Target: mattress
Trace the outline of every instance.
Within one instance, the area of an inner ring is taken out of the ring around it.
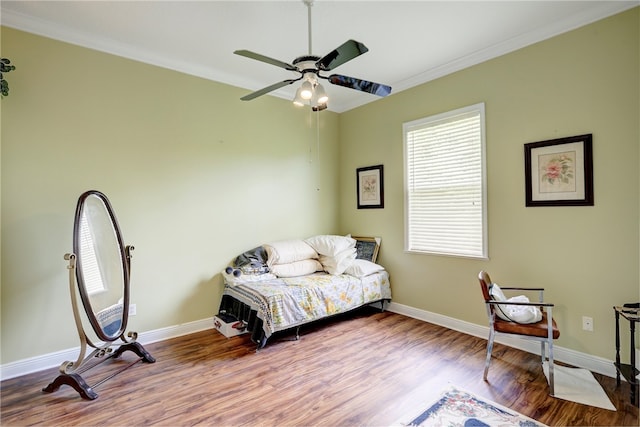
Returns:
[[[224,295],[231,297],[250,307],[261,320],[265,339],[275,332],[298,326],[319,319],[348,311],[372,302],[391,299],[391,291],[388,272],[381,271],[361,278],[345,274],[335,275],[319,272],[303,276],[287,278],[279,278],[271,277],[264,280],[235,284],[225,283]]]

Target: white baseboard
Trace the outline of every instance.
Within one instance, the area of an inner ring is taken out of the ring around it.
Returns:
[[[59,366],[65,361],[75,361],[79,353],[79,347],[73,348],[10,363],[0,366],[0,381]],[[441,326],[474,336],[486,339],[489,333],[488,327],[475,324],[393,302],[385,308],[389,311]],[[613,361],[557,346],[554,346],[554,356],[556,360],[611,377],[615,377],[616,373]],[[143,344],[148,344],[208,329],[213,329],[213,321],[211,317],[201,320],[138,334],[138,341]],[[520,339],[511,339],[501,335],[496,342],[536,354],[539,354],[539,343]]]
[[[482,326],[457,319],[396,303],[391,302],[386,310],[441,326],[477,337],[487,339],[489,334],[489,330],[488,326]],[[567,364],[611,377],[616,377],[616,370],[614,365],[614,361],[595,356],[554,345],[554,359]],[[538,342],[515,338],[510,338],[504,335],[499,335],[495,341],[508,346],[516,348],[535,354],[540,354],[540,346]]]
[[[6,364],[0,366],[0,380],[4,380],[51,368],[60,366],[64,361],[76,361],[80,351],[79,345],[78,347],[47,354]],[[147,344],[197,332],[208,329],[213,329],[213,318],[210,318],[147,332],[139,333],[137,341],[143,344]]]

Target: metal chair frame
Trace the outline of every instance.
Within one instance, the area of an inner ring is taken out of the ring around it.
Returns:
[[[493,283],[486,272],[481,271],[478,276],[483,292],[489,323],[489,334],[483,379],[487,382],[495,336],[499,334],[537,341],[541,344],[540,354],[542,363],[546,360],[545,344],[548,349],[549,366],[548,370],[550,393],[551,397],[555,395],[554,380],[554,369],[553,340],[559,336],[559,332],[553,320],[552,313],[554,304],[544,302],[544,288],[518,287],[500,287],[504,291],[513,291],[538,292],[538,302],[510,302],[498,301],[491,299],[491,290]],[[497,317],[495,309],[500,306],[539,306],[544,314],[543,318],[540,322],[533,324],[517,324],[513,322],[509,322]],[[508,332],[496,330],[496,325],[499,321],[509,330],[508,324],[514,324],[513,332]],[[534,335],[544,323],[546,326],[546,336]]]

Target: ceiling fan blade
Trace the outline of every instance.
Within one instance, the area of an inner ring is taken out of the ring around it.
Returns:
[[[244,101],[248,101],[263,95],[280,88],[291,84],[301,79],[299,78],[297,79],[291,79],[276,83],[264,88],[244,96],[240,99]]]
[[[383,97],[390,94],[392,89],[391,87],[383,84],[372,82],[351,77],[342,75],[333,74],[326,78],[333,84],[369,93]]]
[[[293,71],[297,70],[295,66],[291,64],[275,59],[247,50],[238,50],[234,51],[234,55],[235,54],[267,63],[288,70]]]
[[[369,49],[363,44],[351,39],[332,51],[316,62],[316,66],[323,71],[329,71],[353,59],[362,54],[366,53]]]

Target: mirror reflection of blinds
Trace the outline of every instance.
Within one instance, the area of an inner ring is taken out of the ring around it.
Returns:
[[[94,245],[93,237],[87,221],[86,215],[83,214],[80,223],[80,248],[82,256],[82,263],[83,275],[85,283],[85,287],[89,295],[95,294],[106,290],[98,262]]]
[[[484,165],[484,103],[408,123],[404,127],[405,138],[406,198],[406,250],[411,251],[486,258],[486,208]]]

